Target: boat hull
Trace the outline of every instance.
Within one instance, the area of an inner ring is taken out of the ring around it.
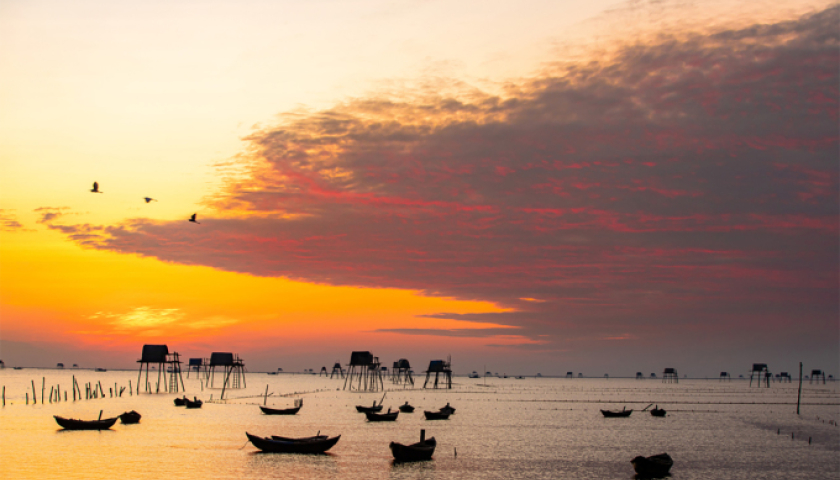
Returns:
[[[400,412],[399,411],[395,412],[383,414],[379,414],[370,412],[365,412],[366,417],[368,421],[373,422],[396,421],[397,417]]]
[[[448,420],[451,414],[443,412],[436,412],[424,411],[424,415],[427,420]]]
[[[436,448],[436,441],[433,437],[423,442],[419,442],[411,445],[405,445],[395,442],[391,442],[389,446],[394,457],[394,462],[409,462],[430,460]]]
[[[673,465],[673,459],[666,453],[647,457],[638,456],[631,461],[637,474],[638,475],[644,477],[662,477],[669,474],[670,470]]]
[[[120,415],[119,417],[122,424],[136,424],[140,422],[141,416],[138,412],[132,410],[131,412],[126,412]]]
[[[69,419],[58,416],[54,416],[57,423],[63,428],[67,430],[103,430],[110,429],[120,417],[115,417],[107,419],[84,421],[86,420]]]
[[[399,408],[400,412],[407,413],[413,413],[415,409],[415,407],[410,405],[404,404],[406,405],[401,405]]]
[[[383,409],[382,405],[368,407],[366,406],[358,406],[357,404],[356,408],[358,413],[369,413],[367,412],[375,413],[379,412]]]
[[[298,413],[301,408],[302,407],[298,407],[286,409],[275,409],[267,407],[260,406],[260,408],[264,414],[269,415],[294,415]]]
[[[314,454],[323,453],[330,449],[337,443],[341,436],[323,439],[286,441],[282,440],[276,440],[252,435],[246,432],[246,435],[254,446],[264,452],[273,453],[287,453]]]
[[[601,410],[602,415],[609,418],[628,417],[632,414],[633,410],[614,411],[606,410]]]

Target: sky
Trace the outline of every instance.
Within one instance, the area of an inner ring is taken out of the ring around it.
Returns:
[[[825,1],[743,2],[699,1],[266,1],[68,2],[11,0],[0,5],[0,359],[9,365],[134,368],[143,344],[165,344],[185,357],[208,357],[214,350],[240,353],[251,371],[316,369],[349,360],[351,350],[370,350],[386,364],[407,357],[419,371],[431,360],[451,357],[456,373],[487,370],[515,374],[626,376],[673,367],[692,377],[747,372],[753,362],[768,363],[772,372],[794,371],[798,362],[836,374],[840,365],[838,172],[839,6]]]

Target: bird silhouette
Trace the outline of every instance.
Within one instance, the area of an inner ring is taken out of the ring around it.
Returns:
[[[193,222],[194,223],[199,224],[201,223],[196,221],[196,215],[198,215],[194,213],[191,217],[190,216],[189,222]]]
[[[99,190],[98,182],[93,183],[93,187],[90,191],[94,193],[105,193],[100,191]]]
[[[150,197],[144,197],[144,199],[146,203],[150,203],[152,201],[157,201],[157,200]]]

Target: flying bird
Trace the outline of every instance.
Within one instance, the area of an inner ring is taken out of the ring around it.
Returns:
[[[150,203],[152,201],[157,201],[157,200],[150,197],[144,197],[144,199],[146,203]]]
[[[94,193],[105,193],[100,191],[99,190],[98,182],[93,183],[93,187],[90,191]]]
[[[189,222],[193,222],[194,223],[199,224],[201,223],[196,221],[196,215],[198,215],[194,213],[191,217],[190,216]]]

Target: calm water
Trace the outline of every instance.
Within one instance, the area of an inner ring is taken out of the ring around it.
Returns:
[[[838,384],[804,385],[802,415],[795,416],[796,384],[773,384],[770,389],[749,388],[744,381],[681,380],[679,384],[664,384],[656,380],[610,379],[501,379],[473,380],[458,377],[452,391],[389,388],[384,405],[395,408],[407,400],[418,408],[415,414],[401,414],[395,423],[369,423],[353,407],[380,399],[381,394],[342,391],[343,382],[314,376],[247,374],[247,388],[227,391],[226,397],[249,397],[229,400],[227,404],[206,404],[198,411],[172,405],[175,394],[144,394],[109,398],[109,388],[137,383],[137,372],[35,369],[11,370],[0,370],[0,383],[6,387],[6,407],[0,410],[0,477],[50,479],[180,478],[313,479],[633,479],[631,457],[667,452],[676,460],[671,479],[840,479],[840,407]],[[244,431],[264,435],[308,436],[320,432],[343,437],[327,456],[261,454],[246,441]],[[95,419],[102,408],[104,418],[134,409],[143,415],[140,425],[116,425],[109,431],[61,431],[51,415]],[[406,443],[417,441],[422,427],[439,442],[433,461],[407,465],[393,465],[388,445],[391,440]],[[300,392],[305,404],[297,416],[264,416],[257,407],[266,388],[275,394],[267,403],[279,408],[292,407],[293,399],[276,395]],[[72,374],[80,384],[101,382],[107,398],[72,402]],[[42,377],[46,377],[46,393],[56,383],[68,391],[69,402],[40,404]],[[205,388],[193,376],[185,380],[188,395],[217,400],[222,390]],[[449,402],[458,410],[448,421],[424,421],[422,409],[437,409]],[[599,408],[637,408],[630,418],[604,419]],[[666,418],[654,418],[637,410],[655,402],[670,412]],[[25,406],[25,393],[31,394],[31,380],[35,380],[39,405]]]

